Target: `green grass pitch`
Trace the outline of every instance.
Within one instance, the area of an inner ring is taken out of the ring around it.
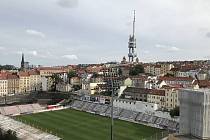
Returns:
[[[110,118],[100,116],[84,112],[74,110],[70,109],[65,109],[67,110],[53,111],[40,113],[28,115],[17,116],[16,119],[21,120],[31,125],[39,128],[43,130],[46,130],[52,132],[52,134],[56,134],[60,137],[61,137],[65,140],[109,140],[110,138],[110,126],[111,122]],[[161,132],[161,130],[138,124],[128,122],[119,120],[114,120],[114,139],[117,140],[139,140],[148,137],[157,133]]]

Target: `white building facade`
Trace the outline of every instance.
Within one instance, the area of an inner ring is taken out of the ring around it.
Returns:
[[[125,109],[134,111],[139,112],[147,113],[150,114],[157,110],[159,108],[157,104],[153,103],[144,102],[140,101],[137,101],[125,99],[115,99],[113,103],[114,107],[117,107]]]

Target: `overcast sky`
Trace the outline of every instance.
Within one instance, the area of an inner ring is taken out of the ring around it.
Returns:
[[[140,61],[147,62],[155,61],[205,59],[210,59],[210,0],[0,0],[0,64],[13,64],[19,67],[22,51],[25,55],[25,60],[32,64],[51,65],[60,65],[84,63],[97,63],[109,61],[120,61],[124,55],[127,57],[128,49],[128,37],[132,30],[133,10],[136,9],[136,27],[137,51]]]

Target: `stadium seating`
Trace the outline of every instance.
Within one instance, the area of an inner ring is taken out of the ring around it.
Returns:
[[[162,118],[158,117],[155,122],[155,124],[160,125],[162,121]]]
[[[89,105],[87,109],[89,112],[93,112],[92,111],[96,106],[98,104],[92,103],[91,102],[90,107]]]
[[[20,114],[20,111],[18,107],[16,106],[6,106],[8,107],[4,107],[5,113],[4,115],[9,115]]]
[[[171,118],[158,112],[155,114],[156,113],[151,114],[139,112],[137,112],[130,110],[124,109],[117,107],[113,107],[113,114],[114,118],[117,118],[130,121],[135,121],[135,122],[147,124],[154,127],[163,128],[168,129],[174,131],[178,131],[179,125],[177,121],[171,120]],[[101,115],[110,117],[111,115],[111,107],[105,104],[102,104],[84,101],[76,100],[71,104],[71,107],[76,109],[88,112],[93,112]],[[0,110],[0,112],[4,112],[4,110],[1,110],[1,107]]]
[[[16,132],[17,137],[21,139],[28,139],[32,140],[32,139],[49,140],[60,140],[60,138],[51,134],[44,132],[38,129],[32,127],[23,123],[12,119],[6,116],[0,115],[0,123],[1,129],[3,129],[5,131],[9,130],[9,129]]]
[[[17,106],[19,109],[21,114],[26,113],[33,112],[33,107],[30,105],[19,105]]]
[[[38,104],[31,104],[31,106],[32,106],[34,111],[39,111],[45,109]]]
[[[164,127],[168,127],[169,120],[165,118],[164,118],[161,123],[160,125]]]
[[[95,109],[94,107],[92,111],[97,113],[98,114],[104,114],[105,112],[108,108],[108,106],[107,105],[97,104],[95,107]]]
[[[148,119],[148,123],[150,123],[154,124],[157,118],[157,116],[152,116]]]
[[[140,112],[137,116],[136,119],[136,121],[140,122],[142,119],[144,114]]]
[[[75,100],[76,101],[72,104],[72,108],[81,110],[81,109],[84,104],[84,102],[83,101]]]
[[[151,116],[152,115],[145,114],[144,113],[141,121],[147,123],[148,123]]]
[[[39,104],[26,104],[24,105],[18,105],[10,106],[0,107],[0,114],[5,115],[10,115],[10,116],[22,114],[29,113],[31,113],[43,110],[43,106],[42,108]]]
[[[122,118],[131,120],[135,120],[136,116],[137,116],[138,112],[133,111],[125,109],[121,112],[120,117]]]
[[[180,125],[176,122],[171,120],[169,120],[168,125],[168,129],[171,130],[178,130],[179,126]]]
[[[122,112],[123,109],[115,107],[113,107],[113,115],[116,119],[117,118],[119,117],[121,112]],[[110,117],[111,115],[111,107],[109,107],[105,113],[105,115]]]
[[[84,102],[84,104],[81,109],[84,111],[88,111],[88,107],[92,104],[89,102]]]

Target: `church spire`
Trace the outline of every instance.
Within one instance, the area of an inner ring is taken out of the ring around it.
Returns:
[[[21,70],[24,70],[24,62],[25,64],[24,59],[24,54],[22,53],[21,66]]]

